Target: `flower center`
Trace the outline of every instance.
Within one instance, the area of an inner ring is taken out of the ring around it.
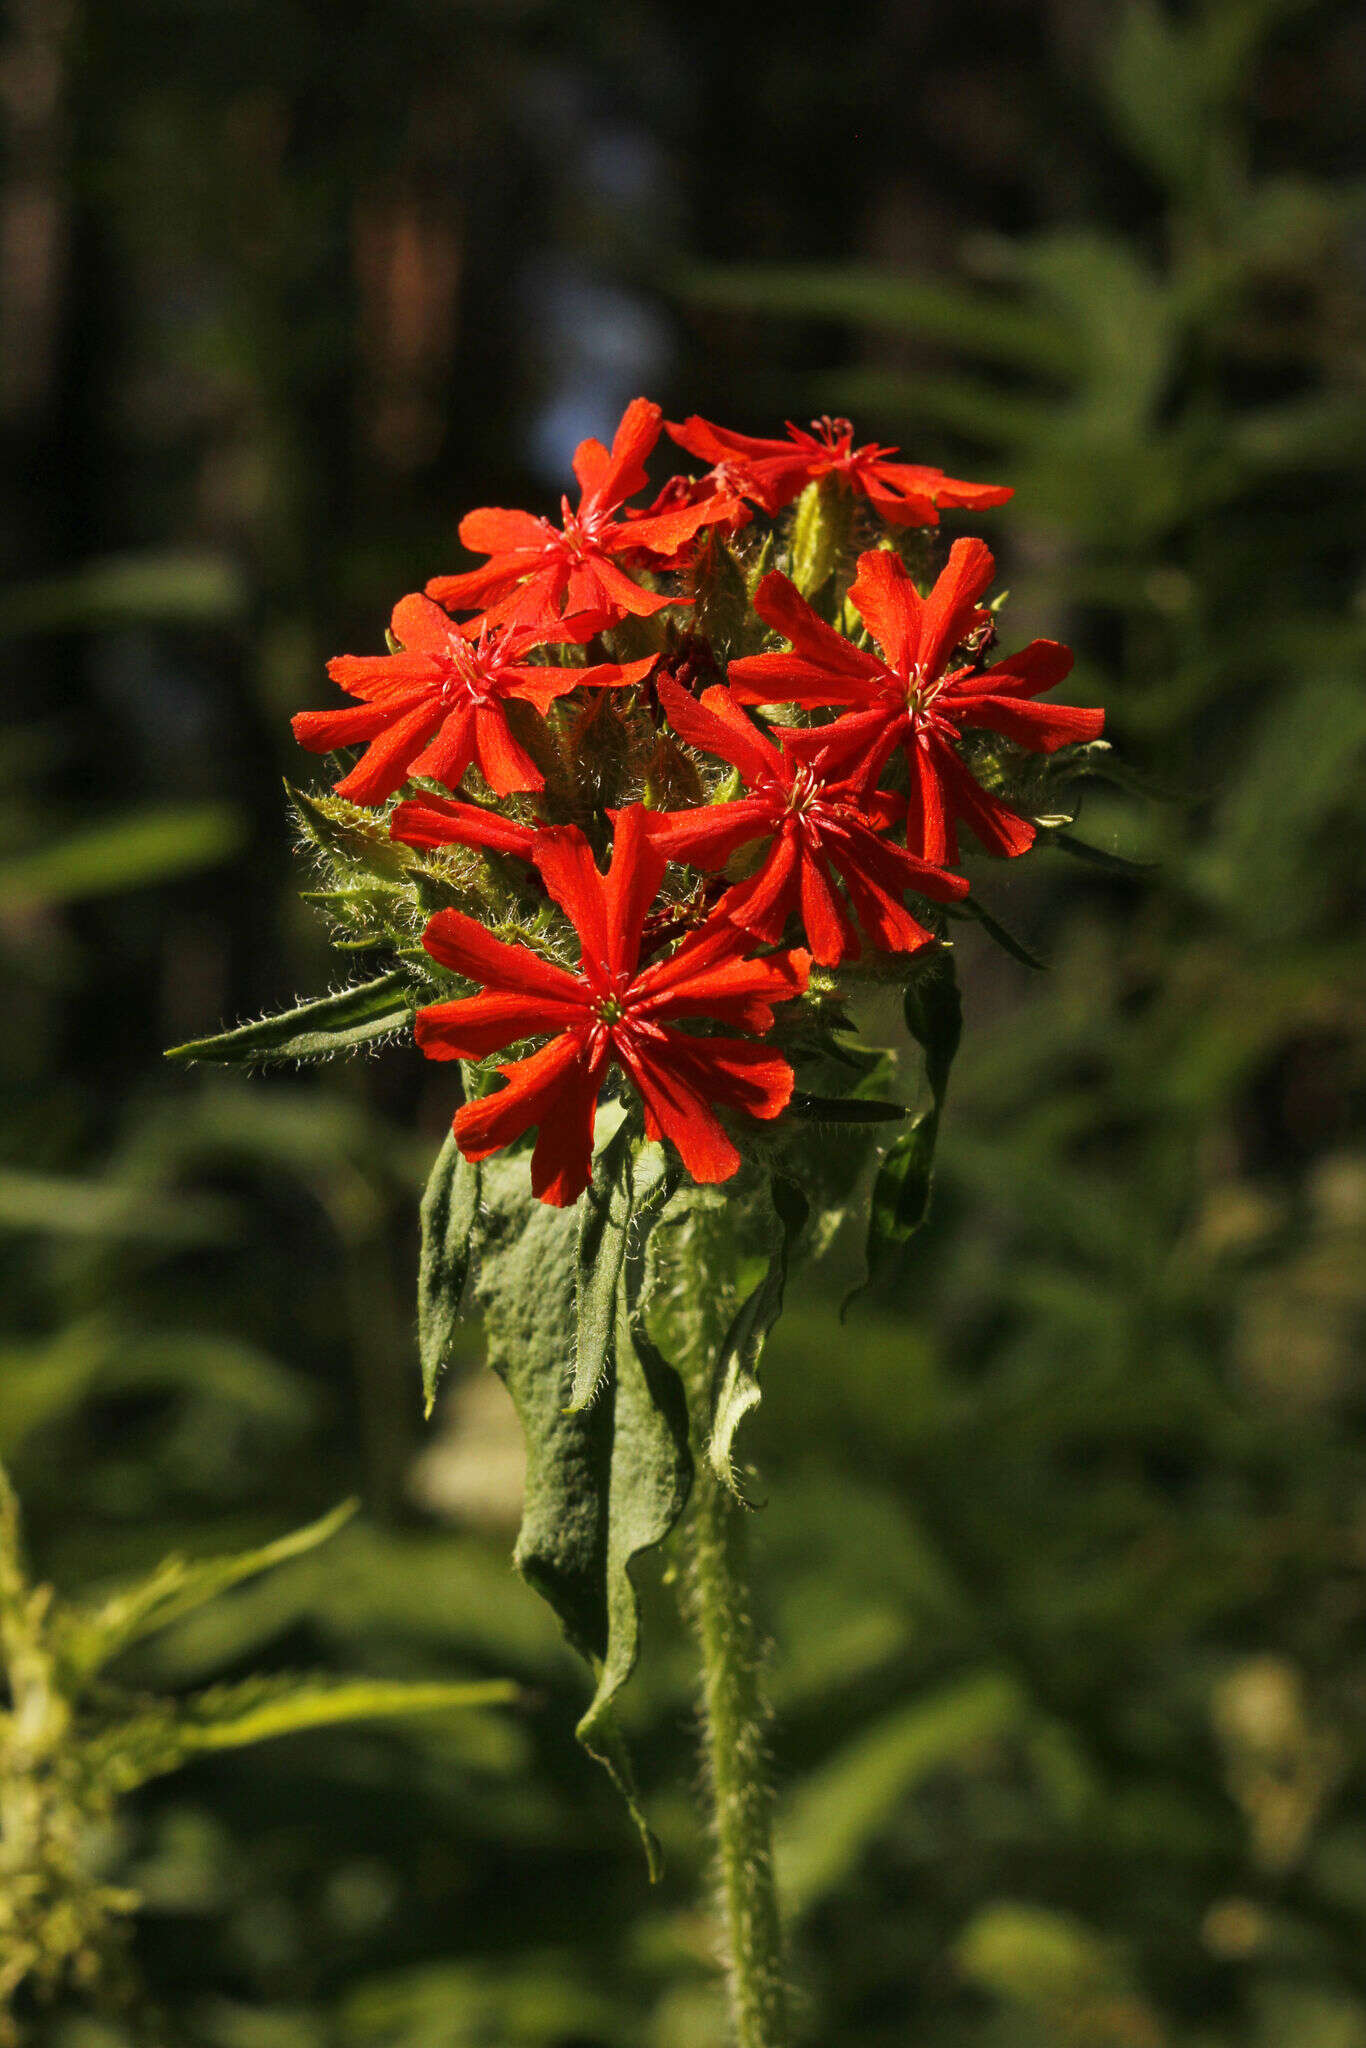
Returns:
[[[625,1013],[621,1001],[615,996],[607,996],[599,1001],[596,1014],[601,1022],[609,1028],[621,1022]]]
[[[816,796],[817,786],[816,778],[809,767],[801,766],[797,770],[787,796],[786,810],[789,815],[802,815],[810,808]]]

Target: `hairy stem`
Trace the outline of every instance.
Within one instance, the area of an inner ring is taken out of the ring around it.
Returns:
[[[719,1892],[734,2029],[739,2048],[785,2048],[790,2038],[772,1850],[772,1792],[765,1742],[766,1711],[760,1684],[760,1649],[748,1596],[746,1515],[701,1456],[698,1461],[696,1492],[688,1524],[692,1547],[691,1602],[702,1662],[704,1747],[717,1841]]]

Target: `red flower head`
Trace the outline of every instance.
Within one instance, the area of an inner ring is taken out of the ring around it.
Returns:
[[[760,732],[727,689],[712,686],[697,702],[667,677],[659,678],[659,699],[683,739],[737,767],[749,794],[737,800],[674,813],[649,813],[646,828],[652,843],[672,859],[718,869],[742,846],[766,837],[773,842],[760,870],[725,897],[725,915],[761,940],[777,941],[791,912],[799,908],[814,958],[825,967],[860,954],[859,940],[833,876],[841,876],[865,932],[881,950],[912,952],[933,937],[904,907],[907,889],[947,902],[967,894],[967,882],[944,874],[879,835],[889,821],[884,804],[827,772],[824,757],[799,762],[783,734],[780,745]]]
[[[610,452],[596,438],[583,441],[574,452],[573,469],[582,491],[577,511],[563,497],[561,526],[523,511],[489,507],[471,512],[461,522],[458,535],[466,548],[492,557],[484,567],[428,582],[427,595],[451,609],[490,607],[491,616],[542,627],[578,613],[596,613],[600,624],[611,624],[627,614],[650,615],[678,599],[644,590],[624,573],[618,558],[637,563],[657,556],[664,567],[702,526],[731,517],[738,501],[724,492],[647,516],[614,518],[624,501],[647,485],[644,464],[662,430],[662,411],[642,397],[631,402],[619,424]]]
[[[334,787],[359,803],[379,803],[412,775],[426,776],[456,790],[473,762],[498,795],[543,788],[545,779],[510,732],[503,701],[514,697],[545,711],[552,700],[578,687],[606,687],[638,681],[650,670],[652,660],[576,668],[533,665],[524,658],[540,644],[586,639],[599,621],[558,622],[548,629],[483,623],[461,628],[427,597],[412,594],[399,602],[392,615],[392,631],[402,651],[384,656],[340,656],[328,663],[328,674],[361,704],[335,711],[299,713],[292,722],[296,739],[314,753],[367,742],[361,761]]]
[[[910,774],[907,843],[935,866],[958,860],[955,820],[964,820],[987,851],[1007,856],[1023,853],[1035,838],[1034,826],[975,780],[953,746],[965,726],[992,728],[1031,751],[1047,752],[1100,735],[1104,712],[1031,701],[1067,676],[1073,663],[1069,648],[1039,639],[984,672],[949,665],[954,651],[990,618],[976,603],[994,574],[993,556],[979,539],[957,540],[932,591],[923,601],[900,559],[885,550],[863,553],[850,595],[883,653],[857,649],[818,618],[785,576],[772,572],[760,583],[755,602],[761,615],[788,638],[794,651],[741,658],[730,664],[730,682],[741,702],[793,701],[808,706],[856,706],[855,715],[792,737],[795,752],[823,751],[831,767],[875,778],[896,746],[904,746]]]
[[[899,451],[869,443],[855,449],[851,422],[823,417],[807,432],[788,422],[788,440],[749,437],[692,416],[681,424],[667,423],[670,436],[689,453],[720,467],[731,488],[742,491],[771,515],[792,501],[808,483],[826,476],[838,476],[867,498],[884,521],[897,526],[937,525],[940,506],[979,509],[1003,503],[1014,494],[1009,487],[976,484],[948,477],[939,469],[889,460]]]
[[[531,1170],[534,1193],[558,1207],[573,1203],[589,1181],[596,1104],[607,1070],[614,1063],[626,1072],[643,1098],[647,1136],[672,1140],[694,1180],[713,1183],[733,1176],[741,1158],[716,1117],[714,1104],[768,1120],[779,1115],[791,1096],[794,1076],[785,1059],[746,1038],[692,1035],[670,1027],[679,1019],[706,1019],[757,1034],[773,1027],[773,1004],[795,998],[806,986],[810,955],[794,950],[746,961],[742,937],[728,923],[710,923],[669,956],[639,967],[643,925],[667,863],[645,837],[645,812],[638,805],[620,814],[608,874],[597,869],[587,839],[573,826],[538,832],[534,859],[547,888],[580,934],[581,961],[575,973],[527,948],[497,940],[478,921],[449,909],[431,919],[423,944],[439,963],[482,984],[482,994],[421,1009],[414,1022],[417,1041],[429,1058],[474,1060],[523,1039],[553,1033],[542,1049],[501,1068],[507,1085],[456,1112],[454,1134],[466,1158],[483,1159],[538,1125]]]

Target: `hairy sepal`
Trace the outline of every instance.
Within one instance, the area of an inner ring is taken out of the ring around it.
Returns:
[[[809,1213],[808,1201],[796,1183],[776,1177],[771,1184],[771,1199],[779,1234],[763,1275],[737,1311],[721,1345],[713,1382],[708,1458],[714,1473],[744,1505],[749,1505],[736,1477],[734,1446],[739,1426],[761,1401],[759,1366],[768,1337],[781,1312],[791,1257]]]
[[[166,1052],[165,1058],[183,1061],[242,1065],[317,1061],[389,1038],[409,1027],[418,1000],[404,971],[392,970],[369,981],[311,1001],[276,1016],[240,1026],[213,1037],[185,1043]]]

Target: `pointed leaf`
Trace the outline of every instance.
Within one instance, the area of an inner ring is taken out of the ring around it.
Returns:
[[[165,1560],[148,1578],[109,1597],[97,1607],[68,1609],[61,1625],[63,1666],[80,1680],[91,1676],[133,1643],[187,1615],[232,1586],[308,1552],[329,1539],[355,1514],[359,1503],[350,1499],[309,1525],[247,1552],[195,1561],[174,1557]]]
[[[1139,861],[1113,853],[1078,839],[1063,831],[1053,831],[1047,835],[1048,842],[1078,860],[1108,874],[1130,880],[1141,879],[1153,871],[1155,863]]]
[[[576,1334],[570,1410],[578,1412],[591,1402],[607,1368],[617,1319],[617,1302],[632,1212],[634,1171],[630,1128],[624,1120],[595,1159],[593,1175],[576,1208],[578,1224],[575,1287]]]
[[[908,1113],[903,1105],[895,1102],[861,1098],[857,1096],[831,1097],[794,1093],[787,1106],[788,1113],[802,1120],[827,1123],[863,1124],[903,1121]]]
[[[452,1132],[448,1130],[420,1203],[421,1237],[418,1288],[418,1333],[425,1415],[431,1416],[439,1379],[451,1361],[470,1258],[472,1236],[480,1205],[481,1167],[463,1158]]]
[[[415,1006],[406,975],[395,969],[373,980],[301,1005],[292,1010],[258,1022],[246,1024],[212,1038],[189,1042],[165,1052],[168,1059],[235,1064],[247,1064],[321,1059],[390,1036],[409,1025]]]
[[[908,1029],[924,1049],[926,1073],[932,1100],[891,1147],[877,1175],[872,1195],[867,1248],[868,1279],[873,1279],[924,1223],[928,1210],[938,1130],[950,1072],[961,1036],[962,1011],[951,952],[939,947],[935,959],[905,988],[903,1004]],[[859,1288],[844,1301],[847,1308]]]
[[[808,1199],[794,1183],[775,1177],[772,1186],[773,1205],[781,1232],[763,1277],[738,1310],[724,1339],[716,1367],[712,1425],[708,1448],[709,1461],[718,1477],[740,1501],[744,1499],[734,1475],[733,1446],[739,1425],[761,1399],[758,1369],[766,1340],[781,1311],[790,1258],[809,1211]]]
[[[949,916],[962,915],[979,924],[989,937],[1004,951],[1021,964],[1035,971],[1044,971],[1046,964],[1039,956],[992,914],[974,896],[968,896],[949,911]]]

